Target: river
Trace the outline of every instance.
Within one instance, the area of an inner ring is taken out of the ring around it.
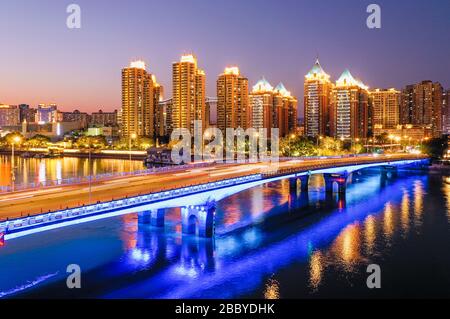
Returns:
[[[329,298],[450,297],[450,178],[433,173],[416,174],[405,172],[395,178],[385,179],[375,170],[367,170],[353,175],[345,197],[325,196],[322,177],[312,177],[309,193],[291,192],[287,181],[274,182],[247,190],[218,202],[215,239],[199,239],[181,234],[180,209],[172,209],[167,212],[165,229],[139,224],[136,214],[132,214],[54,230],[8,241],[0,249],[0,297],[117,298]],[[85,174],[86,166],[82,159],[45,160],[45,174],[40,160],[27,164],[19,164],[31,169],[27,178],[58,178],[56,165],[61,165],[61,174]],[[72,263],[81,267],[81,289],[68,289],[66,285],[67,267]],[[369,289],[366,284],[369,264],[378,264],[381,271],[381,289]],[[124,162],[101,159],[95,165],[98,170],[118,169]]]

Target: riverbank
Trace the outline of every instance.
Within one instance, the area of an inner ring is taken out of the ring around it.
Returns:
[[[100,151],[95,151],[91,152],[91,158],[96,159],[123,159],[125,160],[130,159],[130,151],[125,151],[104,150]],[[73,149],[66,149],[63,153],[59,154],[63,157],[88,158],[90,156],[88,151]],[[46,154],[50,153],[46,150],[15,150],[15,155],[20,156],[27,153],[31,155],[30,157],[40,154]],[[146,158],[147,155],[146,151],[131,151],[131,160],[142,161]],[[11,155],[11,150],[0,150],[0,155]]]

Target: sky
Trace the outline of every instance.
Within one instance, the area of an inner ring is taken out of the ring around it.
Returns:
[[[207,77],[207,96],[216,96],[216,78],[228,65],[237,65],[252,85],[263,76],[274,86],[281,82],[299,98],[300,115],[303,108],[303,79],[318,56],[325,71],[331,75],[333,82],[347,68],[370,87],[397,88],[424,80],[440,81],[447,90],[450,86],[450,0],[311,0],[161,0],[157,1],[149,0],[0,0],[0,103],[11,104],[25,103],[34,106],[40,103],[57,103],[60,109],[92,112],[101,109],[105,111],[121,108],[121,69],[135,59],[143,59],[147,64],[147,68],[165,88],[165,97],[171,97],[171,82],[172,62],[179,60],[182,54],[193,53],[197,56],[199,67],[205,70]],[[81,9],[81,29],[70,29],[66,27],[67,5],[77,3]],[[373,2],[381,6],[381,29],[368,29],[366,7]]]

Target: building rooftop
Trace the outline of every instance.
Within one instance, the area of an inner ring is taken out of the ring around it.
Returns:
[[[305,75],[305,78],[309,80],[316,79],[320,79],[329,80],[330,76],[326,73],[325,72],[321,66],[319,61],[317,58],[316,61],[314,65],[310,71]]]
[[[336,86],[340,87],[347,86],[357,86],[363,89],[367,90],[369,88],[362,81],[356,78],[354,78],[348,69],[345,69],[344,71],[336,82]]]
[[[262,79],[261,79],[253,86],[252,91],[253,93],[260,92],[260,93],[267,92],[273,92],[273,88],[269,82],[263,77]]]

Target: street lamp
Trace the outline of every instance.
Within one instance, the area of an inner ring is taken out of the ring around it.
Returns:
[[[21,139],[21,137],[17,135],[13,137],[12,143],[12,147],[11,166],[11,180],[12,192],[14,192],[15,184],[15,157],[14,153],[15,149],[15,143],[20,143]]]
[[[323,137],[320,135],[319,135],[316,142],[317,147],[319,147],[319,141],[322,140]]]
[[[291,134],[290,136],[289,134],[289,157],[292,157],[291,146],[291,140],[295,138],[296,136],[295,134]]]

